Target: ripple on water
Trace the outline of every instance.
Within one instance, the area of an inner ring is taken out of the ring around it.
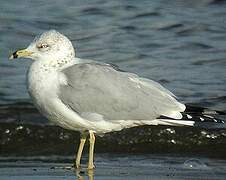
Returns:
[[[211,168],[207,166],[209,165],[207,165],[203,162],[201,162],[203,161],[199,159],[195,159],[191,158],[193,159],[189,159],[184,162],[183,166],[187,169],[200,169],[205,170],[205,169],[207,170]]]

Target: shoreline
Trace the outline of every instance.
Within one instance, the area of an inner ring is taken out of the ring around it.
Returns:
[[[146,126],[137,127],[123,130],[122,131],[109,133],[102,137],[97,137],[96,142],[95,151],[98,153],[116,153],[121,154],[125,153],[134,154],[165,154],[185,156],[188,155],[213,158],[225,159],[226,157],[225,153],[226,145],[226,129],[207,130],[191,127]],[[1,138],[0,151],[0,156],[27,156],[50,155],[54,154],[67,156],[74,155],[79,143],[80,134],[78,132],[66,130],[57,126],[49,125],[15,123],[14,123],[0,123],[0,134]],[[85,152],[87,152],[87,146],[85,146]]]

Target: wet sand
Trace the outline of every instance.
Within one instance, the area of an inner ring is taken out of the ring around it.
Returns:
[[[189,127],[147,126],[144,126],[121,130],[123,131],[109,133],[102,137],[97,136],[96,139],[95,149],[96,153],[109,153],[116,154],[114,153],[143,154],[165,154],[189,156],[194,156],[223,159],[226,159],[225,148],[226,150],[226,129],[215,129],[211,130]],[[79,133],[63,129],[57,126],[41,125],[18,124],[14,123],[0,123],[0,156],[38,156],[42,155],[49,156],[54,155],[69,156],[74,155],[78,148],[80,135]],[[88,145],[86,145],[84,151],[88,153]]]
[[[51,159],[51,157],[37,157],[29,162],[29,158],[24,159],[22,158],[16,161],[11,160],[6,158],[5,161],[1,160],[0,167],[0,179],[3,180],[15,179],[19,180],[36,179],[85,179],[107,180],[140,179],[205,179],[225,179],[226,175],[226,160],[222,160],[191,157],[177,157],[146,155],[127,155],[101,154],[97,154],[95,162],[96,168],[94,171],[87,171],[84,165],[79,172],[69,167],[72,165],[69,163],[47,162],[42,159]],[[84,158],[83,165],[87,161],[87,157]]]

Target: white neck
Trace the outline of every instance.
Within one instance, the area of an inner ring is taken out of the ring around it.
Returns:
[[[54,58],[53,60],[49,59],[43,59],[35,60],[33,63],[41,69],[43,69],[45,71],[52,71],[52,70],[56,71],[64,69],[72,65],[81,63],[81,59],[79,58],[74,57],[72,58],[64,58],[56,60]]]

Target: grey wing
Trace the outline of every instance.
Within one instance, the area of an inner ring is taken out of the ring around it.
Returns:
[[[81,115],[87,118],[89,114],[95,114],[109,120],[152,120],[157,118],[162,115],[178,119],[181,118],[180,112],[184,111],[185,106],[177,101],[170,92],[159,84],[153,81],[147,79],[141,78],[135,74],[119,71],[108,65],[92,63],[84,63],[82,64],[77,64],[63,70],[62,72],[66,76],[67,84],[62,85],[60,86],[59,97],[63,103]]]

